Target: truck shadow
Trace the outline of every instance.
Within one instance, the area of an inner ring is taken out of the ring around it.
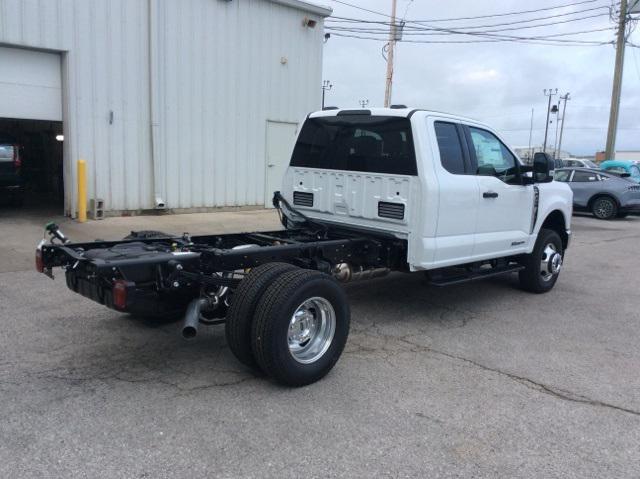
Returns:
[[[65,353],[38,376],[80,386],[96,382],[126,383],[153,386],[171,390],[175,394],[188,394],[235,385],[263,377],[237,361],[226,344],[223,326],[202,326],[195,340],[187,341],[180,336],[180,322],[168,323],[109,313],[95,319],[96,324],[87,330],[71,332],[72,340]],[[384,278],[346,285],[352,313],[351,332],[345,353],[366,350],[375,355],[384,355],[392,342],[395,350],[409,349],[401,340],[408,335],[419,341],[427,341],[432,337],[445,331],[494,321],[493,311],[515,307],[528,293],[514,294],[515,279],[507,277],[443,288],[428,285],[424,274],[394,274]],[[75,331],[70,324],[66,331]]]

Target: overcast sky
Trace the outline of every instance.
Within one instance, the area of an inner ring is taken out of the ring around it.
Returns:
[[[534,107],[533,144],[543,143],[547,100],[543,93],[544,88],[558,88],[560,94],[570,92],[572,99],[568,102],[562,149],[577,155],[592,155],[605,147],[615,54],[614,46],[547,46],[517,43],[423,44],[402,42],[397,45],[393,95],[393,103],[463,114],[483,121],[498,129],[512,146],[528,146],[531,111]],[[381,54],[382,42],[339,37],[334,34],[324,46],[324,78],[332,81],[334,87],[327,95],[326,105],[357,106],[360,99],[368,99],[371,106],[383,106],[386,64]],[[425,20],[474,16],[535,9],[572,3],[577,0],[540,0],[536,1],[496,0],[492,1],[460,0],[449,2],[430,0],[398,0],[398,13],[401,17],[408,7],[406,20]],[[616,150],[640,150],[640,49],[627,47],[620,118]],[[602,13],[600,17],[532,29],[507,31],[499,34],[527,36],[571,32],[611,27],[611,30],[568,38],[609,41],[615,38],[614,27],[605,8],[563,18],[573,18]],[[460,27],[472,25],[486,25],[533,18],[610,5],[608,0],[597,1],[538,13],[436,24],[440,27]],[[332,0],[316,2],[331,5],[335,16],[385,21],[384,17],[352,8]],[[387,14],[392,0],[345,0],[350,3]],[[640,28],[629,39],[640,45]],[[550,128],[550,144],[555,140],[555,119]],[[557,21],[553,19],[533,22],[528,25]],[[429,38],[453,39],[446,36]],[[339,24],[328,21],[326,26]],[[470,37],[454,37],[463,40]]]

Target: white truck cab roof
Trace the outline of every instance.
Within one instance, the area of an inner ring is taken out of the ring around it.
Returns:
[[[481,124],[478,120],[450,113],[433,110],[411,107],[403,105],[398,105],[385,108],[384,107],[363,109],[353,108],[344,108],[328,107],[323,110],[310,113],[307,117],[314,118],[344,115],[356,115],[361,114],[375,116],[391,116],[411,118],[415,113],[419,112],[427,116],[436,116],[449,118],[472,123]]]

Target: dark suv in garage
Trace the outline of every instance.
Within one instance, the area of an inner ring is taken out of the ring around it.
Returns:
[[[16,141],[9,137],[0,135],[0,201],[4,202],[8,199],[16,206],[22,205],[24,197],[24,186],[21,169],[22,163],[21,147]]]

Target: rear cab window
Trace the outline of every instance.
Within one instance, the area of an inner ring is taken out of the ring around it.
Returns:
[[[367,172],[400,175],[417,175],[416,159],[410,120],[404,117],[353,115],[339,115],[326,117],[308,118],[305,122],[295,145],[290,166],[344,171]]]

